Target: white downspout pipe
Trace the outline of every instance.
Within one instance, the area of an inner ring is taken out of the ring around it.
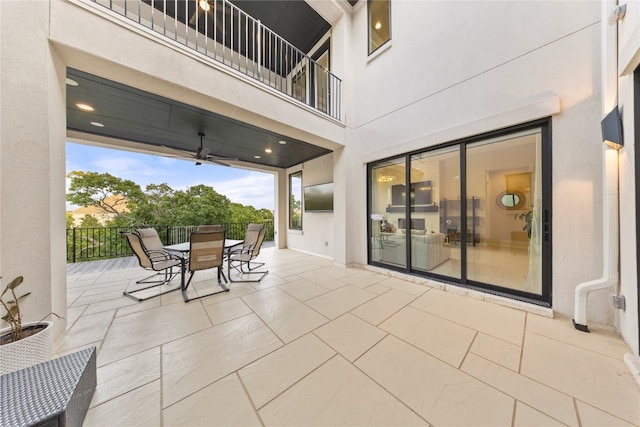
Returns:
[[[588,294],[593,291],[608,288],[617,284],[619,280],[619,210],[618,181],[618,151],[603,144],[603,237],[603,273],[601,278],[579,284],[575,290],[575,302],[573,323],[575,328],[582,331],[589,332],[587,325]],[[608,19],[617,4],[616,0],[601,1],[602,75],[602,99],[603,117],[611,111],[617,104],[618,95],[617,24],[611,25]]]

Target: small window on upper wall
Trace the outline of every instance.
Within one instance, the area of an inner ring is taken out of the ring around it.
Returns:
[[[390,16],[390,0],[368,0],[367,6],[368,8],[368,41],[369,39],[368,53],[371,54],[391,39],[391,32],[390,25],[391,21]]]
[[[298,171],[289,175],[289,229],[298,230],[302,230],[302,172]]]

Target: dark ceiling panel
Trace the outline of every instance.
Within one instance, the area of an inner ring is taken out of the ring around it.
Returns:
[[[312,48],[331,27],[320,15],[303,0],[235,0],[234,4],[247,13],[255,18],[260,19],[263,24],[305,53],[309,53]]]
[[[332,27],[329,23],[303,0],[234,0],[232,4],[255,19],[303,52],[307,54],[321,38]],[[230,19],[234,19],[234,28],[237,29],[238,13],[231,13],[231,7],[221,8],[222,1],[210,0],[211,7],[210,12],[204,12],[196,6],[197,2],[193,0],[178,0],[165,2],[149,0],[142,0],[147,3],[175,18],[180,22],[188,22],[191,28],[195,30],[197,21],[198,31],[204,34],[206,27],[209,37],[214,38],[214,24],[217,30],[216,39],[222,44],[222,33],[221,28],[226,28],[225,44],[230,48],[232,38],[235,47],[240,46],[243,51],[245,43],[242,39],[239,44],[236,36],[230,37],[231,29]],[[240,20],[241,34],[244,34],[246,29],[244,20]],[[251,42],[248,49],[252,50]],[[250,25],[249,32],[253,33]],[[249,39],[254,40],[255,36]],[[213,18],[215,14],[215,24]]]
[[[155,146],[162,146],[194,153],[200,143],[198,132],[205,133],[204,146],[210,149],[212,154],[232,158],[251,163],[282,168],[287,168],[329,153],[326,149],[204,110],[146,92],[77,70],[67,69],[67,77],[77,82],[78,86],[67,85],[67,129]],[[96,109],[92,112],[82,111],[75,105],[80,102],[91,105]],[[95,127],[89,123],[93,121],[102,123],[105,127]],[[272,154],[265,153],[265,148],[271,148]],[[287,141],[286,145],[279,144],[280,139]]]

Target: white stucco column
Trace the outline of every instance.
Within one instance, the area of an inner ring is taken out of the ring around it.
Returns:
[[[287,235],[288,221],[287,217],[288,207],[288,185],[287,187],[288,182],[286,170],[279,170],[275,176],[275,209],[274,226],[276,234],[274,236],[275,248],[287,248]]]
[[[47,39],[49,32],[49,7],[44,1],[0,1],[0,26],[2,33],[0,40],[0,270],[2,285],[18,275],[24,276],[23,292],[32,292],[21,305],[24,321],[38,321],[52,311],[66,318],[65,159],[65,68],[58,56],[51,49]],[[64,330],[65,322],[55,320],[55,337]]]

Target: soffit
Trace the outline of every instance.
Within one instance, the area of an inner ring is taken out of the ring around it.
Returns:
[[[199,131],[205,134],[203,145],[211,150],[212,155],[237,159],[251,164],[281,168],[288,168],[332,152],[317,146],[182,103],[74,69],[67,68],[67,77],[77,82],[78,86],[67,85],[67,129],[82,133],[144,144],[152,151],[180,154],[177,150],[186,151],[178,157],[188,158],[189,153],[194,153],[200,144]],[[85,103],[94,107],[96,111],[86,112],[79,109],[76,103]],[[102,123],[104,127],[91,126],[91,121]],[[286,146],[278,143],[282,140],[287,141]],[[268,147],[273,153],[264,153]]]

